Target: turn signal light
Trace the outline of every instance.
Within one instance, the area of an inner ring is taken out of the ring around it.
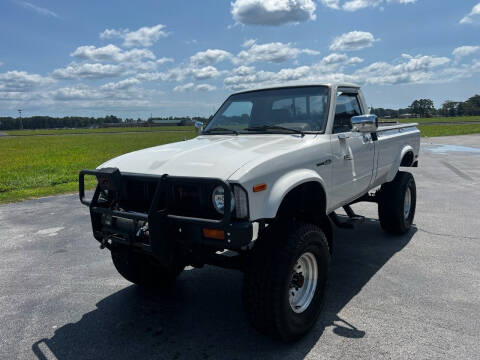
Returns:
[[[203,236],[207,238],[210,238],[220,240],[224,240],[225,238],[225,234],[223,230],[213,229],[203,228]]]
[[[259,192],[263,191],[267,189],[267,185],[264,183],[262,184],[260,184],[253,186],[253,192]]]

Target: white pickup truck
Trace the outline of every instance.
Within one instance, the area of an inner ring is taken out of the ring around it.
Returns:
[[[95,170],[81,170],[79,182],[81,202],[90,207],[94,237],[111,252],[114,265],[122,276],[136,284],[161,288],[169,286],[187,265],[199,268],[205,264],[242,270],[244,274],[243,303],[249,321],[261,332],[287,342],[298,339],[314,325],[323,305],[333,244],[332,225],[351,228],[358,218],[349,205],[361,201],[377,202],[381,227],[389,233],[402,234],[410,230],[415,212],[416,188],[411,173],[399,171],[400,167],[418,166],[420,133],[415,124],[379,125],[375,115],[369,115],[363,95],[358,86],[347,84],[314,84],[301,86],[285,86],[235,93],[226,100],[206,127],[194,139],[146,149],[123,155],[106,162]],[[98,184],[92,199],[85,198],[84,179],[86,175],[96,176]],[[342,207],[348,216],[341,218],[334,211]]]

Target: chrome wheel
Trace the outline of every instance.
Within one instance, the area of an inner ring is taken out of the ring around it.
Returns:
[[[307,309],[313,299],[317,285],[318,273],[317,261],[316,260],[315,255],[310,252],[306,252],[300,256],[293,269],[289,290],[289,302],[292,309],[295,313],[301,313]]]
[[[405,193],[404,204],[404,218],[407,219],[409,217],[411,209],[411,191],[409,187],[408,186]]]

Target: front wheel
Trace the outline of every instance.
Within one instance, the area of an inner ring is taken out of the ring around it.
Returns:
[[[317,226],[310,224],[299,224],[286,236],[279,231],[273,231],[265,238],[259,239],[253,250],[245,273],[243,291],[243,299],[244,307],[248,320],[256,329],[265,334],[286,342],[297,340],[307,333],[315,323],[322,309],[326,293],[330,256],[327,240],[322,230]]]
[[[183,270],[185,266],[183,263],[177,263],[168,268],[160,265],[152,256],[135,252],[123,246],[112,248],[111,254],[114,266],[120,274],[127,280],[133,283],[144,287],[162,289],[160,288],[171,287],[174,283],[176,279]]]
[[[398,172],[393,181],[382,185],[379,194],[378,210],[380,223],[382,227],[386,232],[399,235],[407,233],[410,229],[414,218],[416,206],[416,185],[412,174],[407,172]]]

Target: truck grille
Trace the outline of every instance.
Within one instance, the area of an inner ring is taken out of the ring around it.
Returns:
[[[222,215],[215,211],[212,204],[211,195],[214,185],[210,185],[206,183],[188,182],[170,182],[164,183],[160,195],[159,204],[155,204],[156,208],[163,209],[168,202],[168,212],[173,215],[213,219],[221,219]],[[128,211],[132,211],[148,213],[153,200],[158,182],[158,179],[146,179],[122,175],[122,190],[120,196],[120,207]]]

